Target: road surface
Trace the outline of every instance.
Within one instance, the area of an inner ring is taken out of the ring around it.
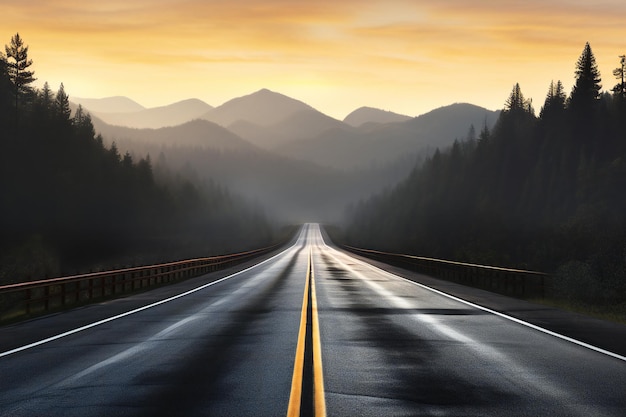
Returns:
[[[109,301],[0,328],[0,416],[276,416],[297,415],[366,416],[626,416],[626,358],[533,327],[515,319],[441,293],[382,270],[325,244],[318,225],[308,224],[286,250],[235,271],[215,273],[126,298]]]

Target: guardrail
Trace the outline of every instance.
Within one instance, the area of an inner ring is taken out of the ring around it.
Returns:
[[[26,282],[0,286],[0,321],[36,315],[75,304],[82,304],[95,299],[111,297],[121,294],[140,290],[152,286],[164,284],[198,276],[222,269],[258,256],[271,252],[285,243],[280,243],[269,247],[245,252],[219,256],[193,259],[147,266],[136,267]]]
[[[550,275],[540,272],[480,265],[429,258],[402,254],[398,254],[358,248],[342,245],[343,248],[353,253],[357,254],[386,263],[401,267],[441,279],[520,298],[545,298],[546,292],[546,279]]]

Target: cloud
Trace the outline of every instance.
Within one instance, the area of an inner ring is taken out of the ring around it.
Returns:
[[[81,79],[83,88],[108,90],[124,95],[125,88],[157,95],[152,86],[159,83],[158,77],[172,84],[183,74],[185,84],[190,90],[177,89],[180,99],[197,92],[200,85],[208,91],[270,86],[280,91],[280,80],[292,88],[310,83],[321,88],[324,84],[340,91],[344,85],[346,101],[358,87],[375,90],[381,100],[410,102],[409,95],[437,94],[448,103],[475,96],[477,104],[498,107],[516,81],[536,90],[524,94],[538,98],[543,96],[551,79],[572,77],[574,64],[586,40],[591,42],[603,73],[608,78],[617,56],[626,52],[626,45],[620,36],[626,16],[626,3],[621,0],[599,0],[592,3],[575,0],[503,0],[496,2],[489,0],[448,0],[439,2],[419,0],[317,0],[123,0],[31,0],[0,4],[7,40],[18,30],[31,47],[40,79],[46,73],[66,73],[65,79]],[[496,98],[487,103],[485,94],[476,94],[476,84],[493,91]],[[124,73],[144,75],[125,81]],[[395,109],[412,114],[420,113],[415,110]],[[95,78],[89,85],[89,73]]]

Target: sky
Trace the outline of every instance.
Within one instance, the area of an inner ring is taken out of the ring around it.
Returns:
[[[106,0],[3,0],[0,4],[0,43],[7,44],[17,31],[29,47],[38,87],[47,81],[54,91],[62,81],[70,97],[95,98],[123,95],[131,98],[148,108],[196,97],[215,107],[232,98],[266,88],[298,99],[339,120],[358,107],[369,106],[413,116],[456,102],[468,102],[494,110],[501,108],[516,82],[539,111],[552,80],[561,80],[569,93],[574,80],[575,63],[589,41],[602,76],[604,90],[610,90],[616,83],[611,71],[620,65],[618,56],[626,53],[626,2],[622,0],[472,0],[406,0]]]

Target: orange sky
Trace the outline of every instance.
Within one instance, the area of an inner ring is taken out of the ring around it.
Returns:
[[[619,65],[618,55],[626,54],[626,3],[622,0],[507,0],[383,1],[331,0],[106,0],[8,0],[11,4],[0,3],[0,41],[6,44],[17,31],[29,46],[38,86],[47,80],[55,91],[62,81],[70,96],[83,97],[128,96],[149,108],[196,96],[214,106],[265,87],[299,99],[334,117],[342,118],[359,106],[368,105],[414,116],[443,105],[466,101],[493,109],[501,108],[513,85],[518,81],[525,96],[533,98],[537,112],[541,106],[551,80],[561,79],[569,93],[573,82],[574,66],[587,40],[592,45],[606,90],[616,83],[611,71]]]

